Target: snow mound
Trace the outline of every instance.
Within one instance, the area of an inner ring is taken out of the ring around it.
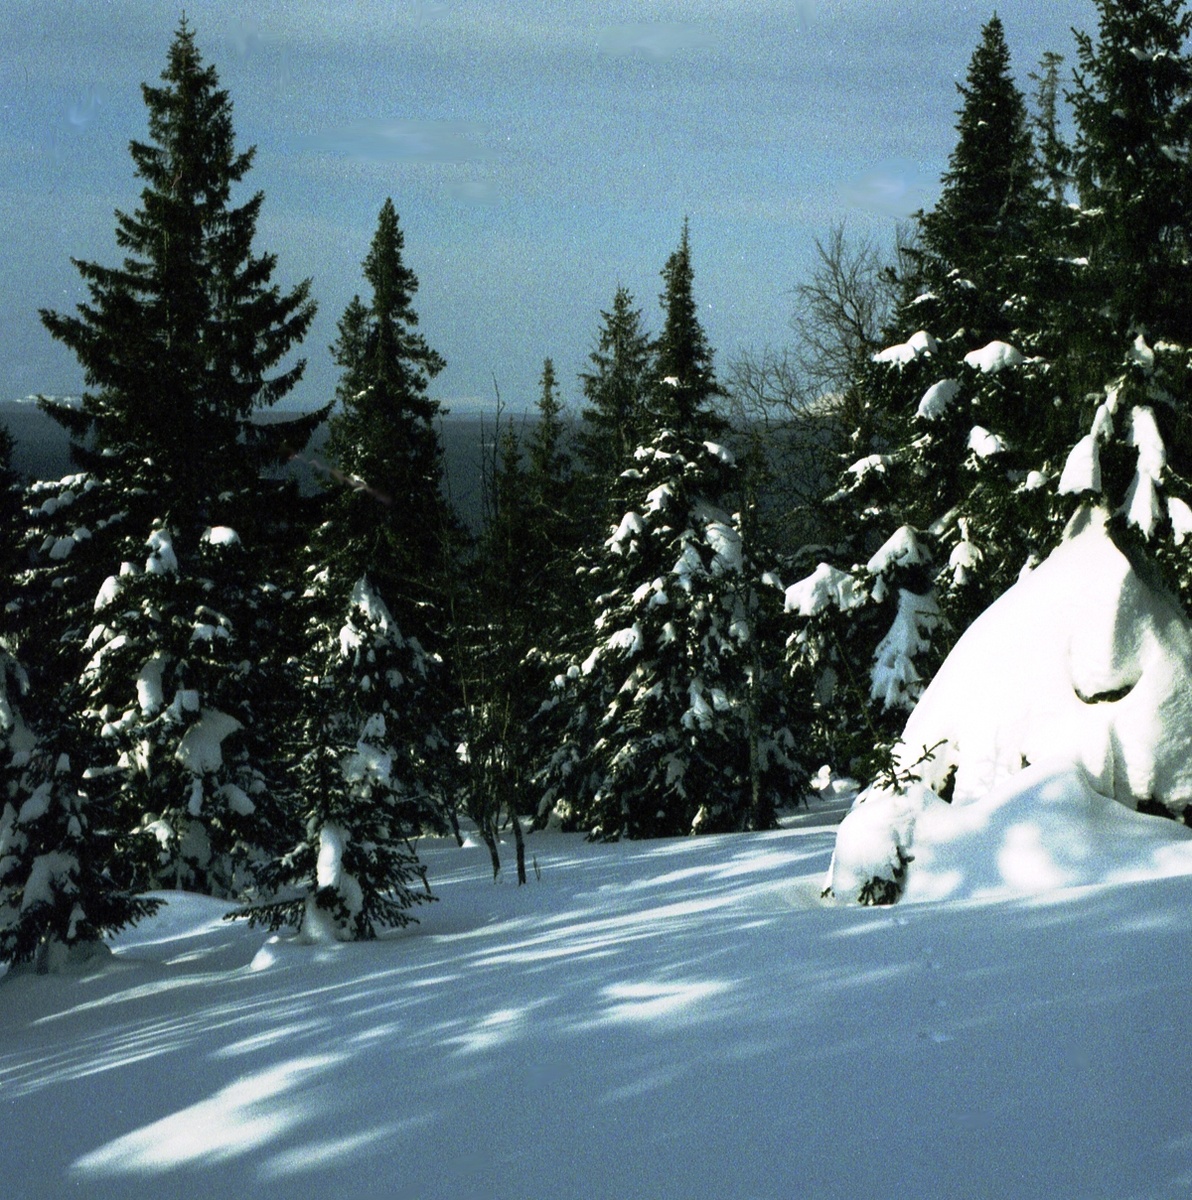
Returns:
[[[1192,801],[1192,629],[1174,603],[1145,584],[1110,538],[1103,510],[1085,510],[1077,518],[1067,540],[1038,568],[1021,579],[971,625],[946,660],[909,718],[897,753],[900,768],[913,771],[938,790],[954,771],[954,799],[958,804],[980,799],[1028,765],[1079,766],[1086,771],[1096,791],[1134,808],[1140,800],[1157,801],[1176,813]],[[926,748],[933,750],[930,760],[915,766]]]
[[[972,899],[986,900],[1045,893],[1064,887],[1132,882],[1192,873],[1192,829],[1167,819],[1134,812],[1097,791],[1088,773],[1078,766],[1065,769],[1042,766],[1024,770],[987,795],[968,804],[947,804],[921,783],[900,792],[874,788],[860,798],[841,824],[825,886],[837,899],[875,903],[891,902],[901,892],[901,903]]]

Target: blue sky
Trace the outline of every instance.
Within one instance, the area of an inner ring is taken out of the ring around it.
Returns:
[[[406,261],[422,282],[416,304],[427,339],[449,362],[432,391],[456,411],[492,407],[495,383],[512,409],[532,405],[543,358],[552,357],[572,404],[601,318],[619,284],[628,287],[656,330],[661,269],[689,216],[700,311],[721,367],[743,350],[790,341],[791,291],[810,269],[815,239],[843,218],[856,233],[890,239],[897,219],[933,200],[953,141],[957,92],[993,0],[689,0],[685,3],[487,0],[264,0],[253,5],[192,0],[185,7],[200,49],[231,93],[239,144],[259,147],[248,184],[267,193],[256,248],[276,252],[283,285],[310,276],[321,309],[303,350],[310,363],[294,401],[310,406],[331,397],[337,374],[327,352],[340,313],[363,284],[359,270],[384,199],[392,196],[406,236]],[[39,306],[68,310],[86,295],[70,257],[117,263],[113,209],[136,207],[139,191],[126,144],[147,134],[139,84],[159,76],[181,7],[158,0],[0,0],[0,398],[82,391],[82,371],[37,322]],[[1020,86],[1048,48],[1072,56],[1071,26],[1095,29],[1093,0],[1000,0]]]

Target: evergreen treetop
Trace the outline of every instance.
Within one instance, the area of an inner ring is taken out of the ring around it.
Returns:
[[[660,298],[664,315],[663,330],[653,345],[654,359],[648,403],[655,429],[670,428],[684,436],[701,437],[720,432],[725,424],[711,411],[713,402],[725,393],[716,380],[713,367],[713,353],[699,319],[693,288],[694,278],[690,252],[689,223],[685,218],[679,245],[668,259],[661,273],[665,286]]]
[[[644,431],[644,397],[652,355],[650,335],[642,329],[642,314],[629,291],[620,285],[616,291],[611,309],[601,313],[603,322],[595,348],[590,355],[593,370],[580,376],[587,405],[581,411],[582,426],[577,437],[577,455],[592,478],[607,482],[627,465]]]
[[[246,427],[255,408],[273,404],[292,389],[304,372],[304,359],[269,375],[304,335],[315,313],[307,279],[286,293],[271,281],[277,258],[251,250],[264,195],[259,191],[239,206],[232,203],[232,189],[248,174],[255,150],[235,150],[231,102],[213,67],[202,62],[193,31],[183,17],[173,39],[160,86],[143,85],[151,140],[129,145],[137,176],[144,181],[139,209],[116,212],[116,239],[127,255],[119,268],[74,260],[91,295],[74,316],[41,309],[43,325],[74,352],[83,367],[88,390],[78,411],[45,402],[44,406],[73,433],[75,458],[101,477],[137,469],[150,457],[152,490],[171,494],[174,511],[200,509],[206,497],[243,485],[256,468]]]

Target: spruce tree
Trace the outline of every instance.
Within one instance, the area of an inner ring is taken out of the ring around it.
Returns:
[[[875,744],[879,760],[947,649],[977,614],[1053,543],[1061,528],[1046,484],[1074,426],[1072,412],[1053,403],[1058,245],[1062,229],[1056,200],[1043,187],[1024,102],[1012,81],[1002,25],[995,16],[985,27],[966,76],[954,150],[936,209],[919,217],[919,236],[887,346],[866,364],[855,384],[862,414],[834,500],[849,536],[841,554],[799,583],[788,602],[806,623],[792,642],[794,668],[831,712],[852,714],[852,720],[827,719],[822,726],[842,767],[859,753],[873,770]]]
[[[253,413],[285,396],[302,374],[303,362],[280,365],[314,317],[307,282],[285,292],[271,282],[276,258],[252,250],[262,194],[234,206],[231,192],[252,166],[253,150],[235,150],[231,101],[199,54],[185,19],[173,37],[160,87],[144,86],[151,140],[130,145],[136,174],[144,183],[138,209],[116,214],[118,244],[128,253],[119,268],[76,261],[91,296],[72,316],[43,310],[42,322],[80,358],[88,389],[79,408],[45,405],[71,431],[82,474],[30,490],[22,569],[9,615],[33,683],[28,711],[44,782],[80,804],[97,904],[163,880],[226,891],[235,887],[277,814],[266,814],[276,771],[269,717],[276,693],[272,649],[278,591],[271,578],[292,493],[260,478],[261,468],[276,460],[277,442],[252,424]],[[304,436],[318,418],[310,416],[286,428],[286,436]]]
[[[721,392],[712,368],[713,355],[695,309],[687,223],[679,247],[664,267],[663,332],[656,342],[644,413],[648,438],[607,485],[620,514],[582,564],[580,577],[590,593],[593,618],[570,663],[559,663],[552,696],[541,719],[553,746],[538,776],[543,788],[540,817],[553,813],[601,838],[659,836],[769,825],[777,798],[789,796],[801,769],[794,760],[781,691],[772,687],[773,676],[761,670],[757,639],[766,605],[736,518],[722,507],[739,484],[733,454],[710,438],[723,426],[710,404]]]
[[[590,358],[593,369],[580,376],[587,405],[581,409],[581,425],[577,435],[577,457],[591,485],[593,507],[597,508],[599,525],[608,517],[604,510],[613,478],[630,463],[632,453],[645,434],[645,399],[652,356],[650,336],[642,328],[642,312],[634,307],[633,296],[623,287],[617,288],[611,309],[601,313],[603,323]]]
[[[425,874],[411,843],[425,826],[439,820],[430,778],[444,747],[421,702],[431,665],[417,640],[406,639],[367,578],[358,579],[338,622],[328,623],[321,615],[337,598],[325,569],[312,577],[307,649],[292,666],[291,681],[303,700],[293,726],[283,735],[291,765],[285,788],[292,822],[288,841],[256,870],[251,902],[233,915],[276,929],[289,924],[307,941],[372,939],[381,928],[405,926],[411,919],[407,909],[429,897]]]
[[[342,373],[336,394],[337,408],[329,423],[328,452],[345,483],[336,486],[331,497],[329,543],[339,577],[349,585],[366,573],[405,633],[432,642],[443,634],[445,564],[458,531],[456,521],[442,493],[442,452],[435,423],[443,410],[427,393],[429,383],[446,364],[417,331],[418,317],[412,305],[419,280],[403,261],[404,238],[392,200],[385,200],[362,271],[372,290],[368,304],[355,296],[341,318],[332,354]]]
[[[1122,339],[1142,332],[1152,343],[1162,337],[1187,345],[1192,339],[1192,264],[1189,260],[1189,231],[1192,227],[1192,61],[1185,50],[1192,19],[1182,0],[1096,0],[1099,19],[1097,35],[1077,33],[1078,70],[1070,99],[1077,130],[1074,148],[1074,173],[1080,206],[1076,252],[1088,261],[1081,298],[1093,323],[1086,340],[1092,348],[1114,341],[1099,369],[1115,364],[1123,351]]]
[[[231,101],[212,66],[202,63],[192,30],[183,17],[171,44],[161,86],[142,85],[151,141],[130,143],[136,175],[144,181],[139,208],[116,213],[116,240],[127,256],[118,268],[74,259],[91,295],[74,316],[41,309],[41,319],[52,336],[66,344],[83,365],[88,389],[78,410],[45,401],[43,406],[72,432],[75,458],[98,478],[127,480],[130,473],[156,496],[168,497],[170,518],[192,523],[210,497],[244,487],[256,474],[249,420],[257,408],[274,404],[302,378],[304,359],[269,375],[304,335],[315,313],[307,280],[286,292],[271,282],[276,256],[254,253],[252,245],[263,200],[261,191],[235,206],[231,191],[249,172],[256,149],[235,149]]]

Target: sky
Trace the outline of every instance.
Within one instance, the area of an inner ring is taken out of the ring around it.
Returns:
[[[320,309],[302,350],[309,367],[288,403],[307,408],[332,398],[337,373],[328,351],[346,303],[366,288],[360,269],[385,198],[393,198],[405,238],[405,260],[422,284],[415,301],[424,336],[448,360],[431,393],[456,413],[533,407],[544,357],[554,359],[565,402],[579,404],[581,373],[618,285],[632,291],[649,331],[659,329],[660,272],[688,217],[699,311],[722,373],[739,354],[792,342],[793,289],[811,272],[816,241],[842,220],[853,234],[890,245],[897,221],[934,201],[954,138],[957,89],[995,0],[778,0],[597,3],[592,0],[356,0],[332,5],[306,0],[189,0],[185,15],[232,98],[238,146],[257,145],[257,157],[239,199],[265,191],[255,249],[277,254],[276,280],[286,288],[309,276]],[[113,211],[135,209],[141,191],[126,147],[148,135],[140,83],[158,81],[182,8],[166,0],[0,0],[0,399],[83,391],[79,364],[40,326],[38,308],[68,312],[87,296],[71,257],[117,265]],[[1072,27],[1095,29],[1093,0],[997,0],[1020,87],[1048,49],[1073,57]]]

